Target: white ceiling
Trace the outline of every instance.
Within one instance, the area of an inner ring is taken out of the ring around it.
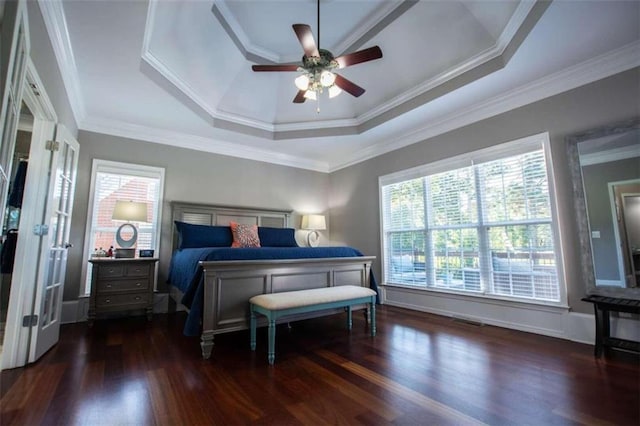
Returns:
[[[295,73],[253,73],[251,64],[300,62],[303,51],[290,25],[306,22],[316,34],[316,0],[132,1],[39,1],[79,127],[88,130],[328,172],[452,129],[640,65],[640,1],[555,1],[549,5],[534,1],[477,1],[321,0],[321,47],[332,51],[336,56],[376,45],[381,47],[384,58],[342,69],[338,72],[367,90],[359,99],[344,93],[332,100],[321,98],[319,114],[314,101],[293,105]]]

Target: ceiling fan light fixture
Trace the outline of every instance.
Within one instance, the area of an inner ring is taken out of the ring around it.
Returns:
[[[331,87],[334,83],[336,78],[335,74],[327,70],[324,70],[320,75],[320,82],[323,87]]]
[[[329,98],[333,98],[337,96],[341,93],[342,93],[342,89],[335,85],[334,85],[330,87],[329,87],[328,91],[329,95]]]
[[[365,93],[365,89],[357,85],[339,74],[333,74],[333,70],[342,68],[382,58],[382,52],[379,46],[375,46],[336,57],[328,50],[320,48],[320,0],[317,0],[317,45],[310,26],[306,24],[293,24],[292,27],[304,51],[301,65],[285,64],[253,65],[251,69],[255,72],[283,72],[296,71],[300,73],[294,80],[294,84],[298,88],[298,92],[294,98],[293,103],[300,104],[304,103],[306,99],[317,100],[319,104],[321,96],[327,88],[328,98],[334,98],[344,91],[357,98]],[[319,114],[319,105],[317,111]]]
[[[301,74],[303,75],[298,76],[294,81],[296,87],[300,90],[307,90],[309,86],[310,81],[309,77],[305,74]]]

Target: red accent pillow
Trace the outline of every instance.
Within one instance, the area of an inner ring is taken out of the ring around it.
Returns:
[[[231,247],[239,248],[254,247],[260,247],[260,241],[258,233],[258,229],[257,225],[247,225],[241,224],[234,222],[230,222],[230,225],[233,236],[233,241]]]

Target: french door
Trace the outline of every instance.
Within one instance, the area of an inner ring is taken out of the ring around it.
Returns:
[[[51,158],[49,170],[49,182],[44,211],[44,219],[38,230],[42,235],[38,264],[37,284],[34,307],[37,317],[33,317],[32,330],[29,355],[29,362],[34,362],[56,343],[59,337],[63,293],[69,244],[69,238],[76,178],[79,144],[63,125],[57,125],[55,140],[50,142]]]

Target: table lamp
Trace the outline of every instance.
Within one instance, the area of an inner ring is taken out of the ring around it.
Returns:
[[[142,202],[117,200],[114,209],[112,216],[112,220],[117,221],[127,221],[123,224],[117,230],[115,238],[118,246],[115,253],[115,258],[131,258],[135,257],[135,245],[137,241],[138,231],[136,227],[131,222],[147,222],[147,204]],[[132,232],[131,238],[125,239],[122,233],[129,227]]]
[[[326,223],[324,215],[303,215],[302,219],[301,228],[306,230],[310,230],[307,236],[307,242],[310,247],[317,247],[319,243],[319,237],[318,230],[326,230]]]

